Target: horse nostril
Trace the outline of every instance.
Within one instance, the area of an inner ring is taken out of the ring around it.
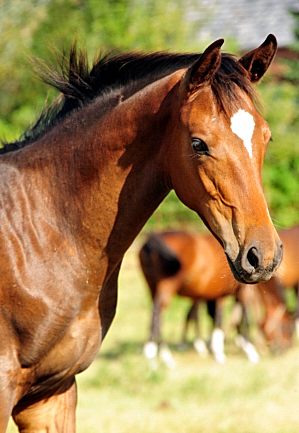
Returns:
[[[257,250],[255,247],[251,247],[253,248],[250,248],[247,254],[247,259],[249,263],[254,269],[254,270],[258,268],[259,264],[259,255]]]
[[[261,264],[262,260],[261,254],[257,246],[251,244],[244,252],[244,253],[241,260],[241,265],[244,271],[249,275],[250,275],[254,274]]]

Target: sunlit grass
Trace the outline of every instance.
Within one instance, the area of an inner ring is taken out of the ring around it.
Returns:
[[[210,358],[200,358],[191,346],[184,352],[177,350],[176,345],[180,339],[183,320],[187,305],[187,300],[175,300],[165,315],[163,331],[172,348],[177,365],[175,369],[169,370],[162,366],[156,371],[150,370],[143,356],[142,347],[148,333],[151,306],[148,292],[137,264],[136,249],[134,248],[127,253],[120,278],[119,301],[115,320],[97,358],[87,371],[78,376],[77,433],[130,433],[134,432],[151,433],[197,433],[201,432],[216,433],[299,433],[299,367],[299,347],[297,343],[289,352],[281,356],[273,356],[267,350],[262,350],[260,363],[256,365],[251,364],[233,343],[233,336],[229,336],[226,346],[227,358],[226,364],[220,365]],[[203,329],[206,334],[208,328],[208,322],[206,319]],[[8,433],[16,432],[11,424]]]

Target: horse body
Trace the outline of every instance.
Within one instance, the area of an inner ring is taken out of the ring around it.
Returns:
[[[172,297],[176,294],[193,298],[214,299],[222,295],[234,293],[238,284],[231,273],[224,254],[217,240],[209,235],[196,235],[195,234],[181,231],[183,232],[165,232],[156,236],[154,241],[157,246],[157,250],[154,244],[152,252],[146,253],[143,247],[140,252],[140,259],[143,271],[147,279],[150,283],[150,287],[153,297],[159,296],[159,290],[166,293],[160,295],[164,298],[161,306],[166,307]],[[163,252],[161,256],[158,249],[160,241],[164,243],[180,261],[180,267],[177,273],[168,276],[167,272],[160,272],[159,267],[157,272],[153,268],[150,255],[156,250],[157,257],[156,260],[163,260]],[[146,245],[151,249],[152,242],[150,237]],[[169,287],[169,290],[164,290],[164,286]]]
[[[170,190],[174,188],[181,200],[199,214],[221,242],[236,278],[244,283],[269,279],[281,260],[281,243],[270,220],[262,191],[260,173],[267,143],[270,137],[269,127],[259,114],[250,98],[251,85],[265,73],[276,51],[276,40],[270,35],[265,42],[238,62],[230,57],[221,57],[220,48],[223,41],[216,41],[201,56],[179,57],[160,54],[152,57],[125,56],[115,59],[117,81],[131,63],[137,62],[135,74],[130,71],[109,95],[97,95],[85,105],[84,100],[110,63],[96,64],[88,78],[81,59],[70,64],[67,80],[54,74],[50,79],[52,85],[65,92],[64,104],[41,133],[38,128],[42,118],[32,130],[32,137],[5,147],[0,158],[0,193],[1,308],[0,321],[2,342],[0,351],[1,379],[0,433],[4,433],[11,413],[21,432],[74,432],[75,426],[76,387],[75,375],[86,368],[94,358],[115,314],[117,298],[117,279],[123,255],[146,221]],[[247,112],[255,126],[251,135],[252,156],[249,155],[241,133],[230,128],[230,118],[236,113]],[[151,63],[153,59],[164,68],[163,73],[144,77],[139,72],[144,61]],[[71,111],[66,111],[70,104],[75,104]],[[126,83],[132,73],[131,86]],[[246,176],[251,186],[243,181]],[[165,61],[169,66],[165,73]]]
[[[161,317],[163,312],[167,307],[174,296],[179,295],[192,299],[193,303],[187,315],[183,338],[184,343],[188,326],[191,320],[195,323],[196,333],[195,348],[201,351],[206,351],[205,344],[201,339],[199,333],[197,311],[199,302],[203,300],[221,303],[220,299],[229,294],[234,294],[242,289],[243,285],[239,283],[234,279],[222,249],[218,242],[210,234],[206,235],[183,231],[181,232],[166,232],[150,235],[139,253],[140,262],[143,273],[150,289],[153,301],[153,308],[150,335],[149,339],[144,348],[145,355],[150,359],[154,367],[156,363],[156,356],[160,350],[160,355],[169,367],[175,365],[171,354],[162,343],[161,328]],[[210,313],[215,325],[211,339],[211,349],[216,359],[221,363],[225,361],[224,348],[224,335],[221,328],[222,322],[221,309],[219,305]]]

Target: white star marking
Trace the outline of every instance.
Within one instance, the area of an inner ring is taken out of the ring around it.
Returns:
[[[233,115],[231,119],[231,128],[234,133],[241,139],[249,154],[250,158],[252,158],[252,143],[251,141],[253,134],[255,123],[252,115],[242,109],[239,109],[238,112]]]

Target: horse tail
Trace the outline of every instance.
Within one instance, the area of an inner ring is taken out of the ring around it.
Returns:
[[[175,275],[179,272],[182,267],[182,265],[179,259],[176,255],[174,251],[169,247],[160,235],[156,234],[151,234],[146,242],[141,249],[139,255],[142,267],[144,272],[148,274],[155,275],[159,275],[159,279],[170,277]]]

